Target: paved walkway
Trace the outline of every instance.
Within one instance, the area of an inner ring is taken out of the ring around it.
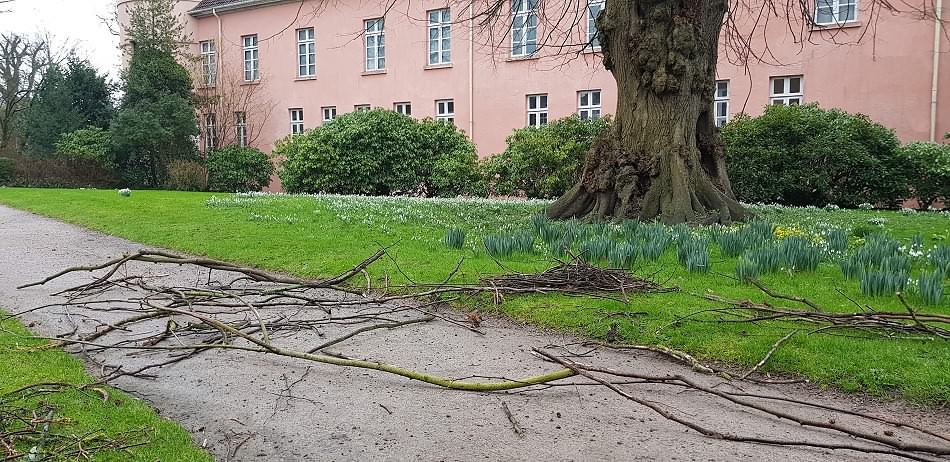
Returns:
[[[887,460],[849,452],[731,443],[705,438],[599,387],[576,386],[517,393],[469,393],[444,390],[386,374],[264,356],[242,357],[234,352],[212,352],[157,371],[157,380],[122,378],[116,385],[150,402],[163,415],[181,423],[220,460],[274,461],[329,460],[460,460],[588,461],[679,460],[701,461],[738,460],[838,461]],[[524,376],[551,368],[530,354],[530,348],[577,341],[497,319],[487,320],[484,337],[445,323],[431,323],[401,330],[376,333],[340,344],[338,351],[449,376]],[[0,306],[13,311],[51,302],[50,293],[86,279],[77,275],[50,286],[16,290],[17,285],[35,281],[68,266],[96,263],[142,247],[138,244],[0,206]],[[636,388],[709,427],[740,433],[799,439],[828,440],[828,435],[737,410],[703,396],[681,390]],[[950,433],[949,415],[919,412],[908,406],[820,392],[808,386],[759,387],[741,385],[747,390],[778,394],[895,416]],[[675,372],[694,375],[691,371],[651,354],[598,353],[583,362],[606,364],[614,368],[656,373]],[[38,332],[49,335],[69,330],[64,313],[49,310],[25,316]],[[95,361],[132,366],[139,360],[113,352],[95,354]],[[185,267],[165,277],[192,285],[197,270]],[[310,367],[307,377],[293,388],[294,400],[278,397],[287,380],[294,382]],[[505,401],[525,431],[517,436],[501,407]],[[697,376],[705,384],[719,381],[713,377]],[[235,455],[234,446],[247,439]]]

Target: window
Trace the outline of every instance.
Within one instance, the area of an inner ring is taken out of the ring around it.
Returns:
[[[730,98],[729,94],[730,88],[730,80],[718,80],[716,83],[714,99],[714,105],[713,109],[715,124],[718,128],[724,126],[729,120],[729,108]]]
[[[290,109],[291,133],[293,135],[298,135],[304,133],[304,113],[303,109],[299,108]]]
[[[211,40],[200,42],[201,55],[202,71],[203,78],[205,86],[211,86],[216,84],[216,51],[215,42]]]
[[[205,121],[205,149],[207,153],[216,148],[216,114],[210,113],[205,115],[204,119]]]
[[[394,111],[401,114],[407,115],[411,115],[411,103],[407,102],[403,102],[399,103],[394,103]]]
[[[359,105],[354,105],[354,109],[356,112],[369,111],[372,107],[368,104],[357,104]]]
[[[315,62],[315,36],[313,28],[297,29],[298,55],[298,77],[312,77],[316,75]]]
[[[547,124],[548,120],[548,94],[541,94],[537,95],[527,95],[527,127],[540,127]]]
[[[588,0],[588,10],[587,33],[587,42],[590,47],[595,50],[600,49],[600,43],[597,31],[596,22],[597,15],[603,10],[605,4],[603,0]]]
[[[512,29],[512,57],[529,56],[533,54],[537,51],[537,0],[512,0],[512,12],[513,16]]]
[[[385,70],[385,49],[384,18],[378,18],[365,21],[365,46],[366,70],[370,71]]]
[[[335,106],[330,106],[326,107],[322,107],[323,122],[331,121],[335,119],[337,115],[337,110]]]
[[[803,76],[775,77],[771,79],[771,91],[770,104],[777,105],[797,105],[803,103]]]
[[[857,20],[857,0],[816,0],[815,17],[816,24],[821,25],[839,25]]]
[[[601,90],[587,90],[578,92],[578,115],[583,120],[599,119],[601,116]]]
[[[451,18],[449,9],[441,9],[428,12],[428,65],[434,65],[447,64],[451,63]]]
[[[450,99],[446,99],[444,100],[436,100],[436,119],[440,121],[448,122],[454,124],[454,117],[455,113],[454,108],[454,100]]]
[[[251,82],[259,80],[259,56],[258,39],[257,35],[243,36],[244,66],[244,81]]]
[[[236,142],[239,147],[246,147],[248,144],[248,136],[246,116],[246,112],[235,112],[235,126]]]

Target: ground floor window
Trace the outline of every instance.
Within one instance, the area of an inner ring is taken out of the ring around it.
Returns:
[[[299,108],[290,109],[291,133],[293,135],[298,135],[304,133],[304,113],[303,109]]]
[[[717,127],[723,127],[729,120],[730,88],[730,84],[729,80],[720,80],[716,82],[713,113],[714,112],[715,123]]]
[[[536,95],[527,95],[527,127],[540,127],[548,123],[548,94],[538,94]]]
[[[777,105],[798,105],[803,103],[803,75],[792,76],[776,77],[771,78],[771,83],[770,104]]]
[[[368,104],[359,104],[354,106],[354,110],[357,112],[365,111],[369,111],[372,107]]]
[[[325,122],[331,121],[335,119],[337,115],[337,110],[336,106],[329,106],[325,107],[321,107],[323,116],[322,120]]]
[[[399,103],[394,103],[394,111],[406,115],[411,115],[411,103],[407,102],[401,102]]]
[[[235,112],[235,128],[236,142],[239,147],[247,147],[248,143],[248,138],[246,114],[245,112]]]
[[[205,115],[205,144],[206,152],[209,152],[216,148],[216,114],[210,113]]]
[[[582,120],[599,119],[602,113],[601,104],[601,90],[586,90],[578,92],[578,115]]]
[[[443,100],[436,100],[436,119],[442,121],[448,122],[454,124],[454,118],[455,114],[454,107],[454,100],[450,99],[445,99]]]

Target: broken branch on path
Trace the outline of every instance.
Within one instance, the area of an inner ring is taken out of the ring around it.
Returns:
[[[411,299],[446,294],[464,294],[504,290],[520,293],[551,291],[577,294],[615,291],[625,295],[637,291],[630,281],[602,273],[584,273],[591,277],[570,282],[570,271],[589,271],[589,267],[561,267],[543,278],[517,276],[493,281],[491,285],[405,287],[406,293],[387,297],[345,289],[344,284],[381,257],[377,254],[339,277],[319,282],[279,276],[214,260],[176,256],[168,253],[144,251],[94,267],[110,275],[64,292],[65,302],[60,304],[100,316],[93,332],[78,332],[54,340],[65,346],[83,346],[87,351],[118,350],[171,354],[173,359],[139,368],[126,375],[136,377],[135,373],[217,350],[231,352],[231,361],[255,354],[296,359],[304,363],[373,370],[452,390],[485,392],[529,389],[570,383],[603,386],[660,414],[665,418],[710,437],[732,441],[821,448],[893,455],[915,460],[930,460],[930,456],[950,455],[946,439],[905,424],[811,403],[797,403],[806,408],[848,415],[859,421],[851,426],[774,409],[754,400],[788,403],[793,401],[779,397],[725,392],[680,374],[655,376],[582,364],[540,349],[534,352],[561,367],[516,379],[453,379],[370,359],[357,359],[358,353],[337,354],[326,351],[327,347],[351,344],[354,338],[414,328],[449,317],[430,313]],[[670,405],[644,398],[637,386],[675,386],[718,397],[725,405],[744,411],[752,410],[776,421],[784,420],[830,432],[822,438],[838,438],[837,442],[777,439],[764,436],[736,436],[727,429],[707,429],[692,416],[670,410]],[[115,265],[126,266],[137,262],[167,265],[188,265],[241,275],[230,283],[187,286],[161,286],[161,281],[126,277],[121,285],[109,282],[118,272]],[[691,365],[701,372],[715,371],[682,352],[646,347]],[[300,345],[299,333],[314,332],[322,336],[334,330],[343,333],[314,345]],[[901,430],[902,436],[915,435],[910,443],[897,436],[878,436],[864,428],[870,424]],[[78,267],[59,273],[59,277],[91,267]],[[106,304],[94,303],[102,296],[113,300]],[[410,317],[411,312],[427,314],[424,318]],[[927,322],[926,316],[917,315],[920,322]],[[43,284],[54,281],[56,277],[44,279]],[[639,289],[660,289],[640,285]],[[764,364],[774,351],[760,361]]]

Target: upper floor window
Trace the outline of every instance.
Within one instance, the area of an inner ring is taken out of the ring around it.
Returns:
[[[240,147],[244,147],[248,146],[248,137],[246,113],[244,112],[235,112],[235,126],[236,144]]]
[[[357,112],[367,111],[371,110],[371,106],[368,104],[357,104],[359,105],[354,105],[354,111]]]
[[[304,125],[304,110],[301,108],[294,108],[290,110],[291,134],[294,135],[298,135],[304,133],[305,130]]]
[[[451,63],[451,24],[450,9],[433,10],[428,12],[428,64],[433,65],[446,64]]]
[[[795,76],[775,77],[771,79],[771,83],[770,104],[776,105],[800,105],[803,101],[803,77],[799,75]]]
[[[394,103],[394,111],[398,113],[403,114],[408,116],[411,115],[411,103],[407,102],[401,102],[399,103]]]
[[[716,85],[714,99],[714,105],[713,109],[715,124],[718,128],[724,126],[729,120],[730,88],[730,80],[717,80]]]
[[[816,0],[815,15],[815,22],[819,25],[837,25],[855,21],[857,17],[857,0]]]
[[[539,94],[537,95],[527,95],[527,127],[540,127],[548,123],[548,94]]]
[[[205,114],[204,120],[205,122],[205,146],[206,152],[210,152],[216,148],[216,115],[213,113]]]
[[[603,9],[605,4],[605,0],[588,0],[587,41],[588,45],[595,50],[600,49],[600,42],[597,29],[596,22],[597,17]]]
[[[259,80],[259,60],[258,35],[249,35],[243,37],[244,67],[244,81],[251,82]]]
[[[384,18],[378,18],[365,21],[365,52],[366,70],[370,71],[385,70],[385,45],[384,22]]]
[[[321,107],[322,111],[323,119],[322,117],[323,122],[327,122],[331,121],[335,119],[337,115],[337,110],[336,106],[329,106],[325,107]]]
[[[315,62],[315,33],[313,28],[297,29],[298,57],[298,77],[312,77],[316,75]]]
[[[583,120],[599,119],[602,115],[601,102],[601,90],[586,90],[578,92],[578,116]]]
[[[537,50],[537,26],[538,22],[537,7],[537,0],[512,0],[512,49],[511,54],[516,57],[533,55]]]
[[[454,100],[450,99],[446,99],[442,100],[436,100],[436,120],[452,123],[454,124],[454,118],[455,114],[454,107]]]
[[[216,81],[217,62],[216,57],[216,48],[214,40],[200,41],[201,62],[202,68],[202,75],[204,83],[207,86],[215,85]]]

